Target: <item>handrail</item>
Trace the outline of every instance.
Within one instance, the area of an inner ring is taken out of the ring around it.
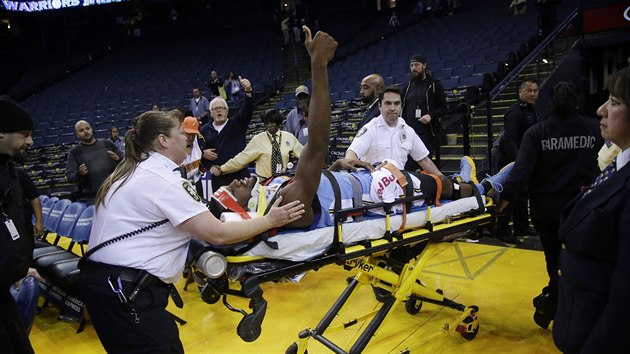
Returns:
[[[492,101],[507,88],[532,61],[539,56],[540,53],[577,17],[580,9],[576,8],[546,37],[516,66],[488,93],[488,99],[486,103],[486,114],[487,136],[488,136],[487,143],[488,168],[492,170],[493,163],[491,154],[493,142]]]
[[[515,79],[517,78],[521,71],[535,59],[540,53],[544,49],[564,30],[567,25],[576,18],[579,12],[577,8],[576,8],[542,41],[513,69],[489,92],[489,100],[494,100],[503,90],[509,84]]]

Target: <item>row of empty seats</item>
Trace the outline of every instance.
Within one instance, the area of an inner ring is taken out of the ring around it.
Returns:
[[[36,247],[33,252],[32,267],[37,269],[42,278],[40,285],[41,293],[46,299],[46,304],[50,301],[61,307],[62,316],[80,320],[79,331],[84,327],[83,306],[78,285],[80,271],[78,267],[79,259],[84,254],[85,246],[88,242],[94,216],[95,209],[94,205],[88,206],[84,203],[42,195],[41,198],[45,232],[42,241],[36,242]],[[68,238],[69,243],[67,247],[60,246],[62,238]],[[47,240],[52,233],[56,236],[52,242]],[[74,247],[78,245],[80,247],[78,253]]]

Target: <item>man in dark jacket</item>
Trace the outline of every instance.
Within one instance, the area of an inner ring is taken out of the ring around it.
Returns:
[[[539,85],[537,81],[531,79],[527,79],[520,84],[517,101],[507,110],[504,116],[504,135],[499,146],[499,167],[502,167],[515,160],[525,132],[538,121],[538,117],[534,109],[534,104],[538,98],[539,90]],[[526,196],[516,196],[511,201],[509,206],[506,210],[506,214],[498,218],[497,233],[497,238],[505,242],[515,244],[520,243],[519,237],[535,233],[530,228],[527,207],[527,200]],[[513,222],[513,230],[510,230],[509,224],[511,218]]]
[[[25,326],[19,318],[15,302],[9,291],[11,285],[26,276],[32,256],[33,242],[30,220],[25,220],[26,201],[14,167],[9,158],[18,154],[25,154],[25,150],[33,143],[32,137],[33,123],[28,113],[16,103],[4,95],[0,100],[0,253],[0,348],[7,353],[32,353],[33,350],[29,341]]]
[[[205,140],[205,146],[202,158],[202,164],[207,171],[214,165],[221,165],[235,156],[245,148],[246,144],[246,132],[253,115],[252,88],[251,83],[246,79],[242,78],[240,82],[243,88],[245,93],[242,105],[238,113],[232,117],[228,117],[228,106],[226,101],[222,97],[217,97],[211,101],[210,108],[212,120],[201,128],[200,132],[203,136]],[[212,177],[212,192],[216,191],[219,187],[230,184],[233,180],[250,177],[247,167],[235,172]]]
[[[431,158],[439,142],[440,124],[441,117],[446,113],[446,97],[440,81],[433,79],[428,72],[428,66],[426,58],[421,55],[416,55],[411,58],[410,62],[411,80],[407,85],[404,92],[402,116],[408,125],[411,126],[421,139],[429,151],[429,157]],[[404,169],[414,170],[418,168],[410,159]]]
[[[374,118],[380,116],[379,103],[379,96],[384,88],[384,79],[379,74],[370,74],[361,80],[360,89],[361,101],[366,105],[366,109],[363,114],[362,119],[358,127],[360,129]]]

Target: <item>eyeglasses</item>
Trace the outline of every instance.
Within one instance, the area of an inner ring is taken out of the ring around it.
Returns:
[[[227,107],[217,106],[219,107],[214,107],[210,110],[215,111],[220,111],[227,110]]]

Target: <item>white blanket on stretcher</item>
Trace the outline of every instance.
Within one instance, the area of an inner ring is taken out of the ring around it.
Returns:
[[[294,232],[282,233],[269,239],[278,244],[278,249],[273,249],[262,242],[244,254],[246,255],[294,261],[300,261],[307,260],[322,254],[332,243],[334,235],[334,226],[306,231],[298,230]],[[368,239],[372,240],[381,238],[385,233],[385,221],[383,216],[382,218],[372,218],[359,222],[347,222],[342,224],[342,235],[344,244],[349,245]],[[442,203],[440,207],[431,207],[431,223],[442,223],[447,216],[479,208],[475,197],[470,197]],[[427,209],[411,212],[407,216],[406,228],[411,228],[425,225],[427,218]],[[402,222],[402,215],[393,215],[391,219],[391,230],[397,230]]]

